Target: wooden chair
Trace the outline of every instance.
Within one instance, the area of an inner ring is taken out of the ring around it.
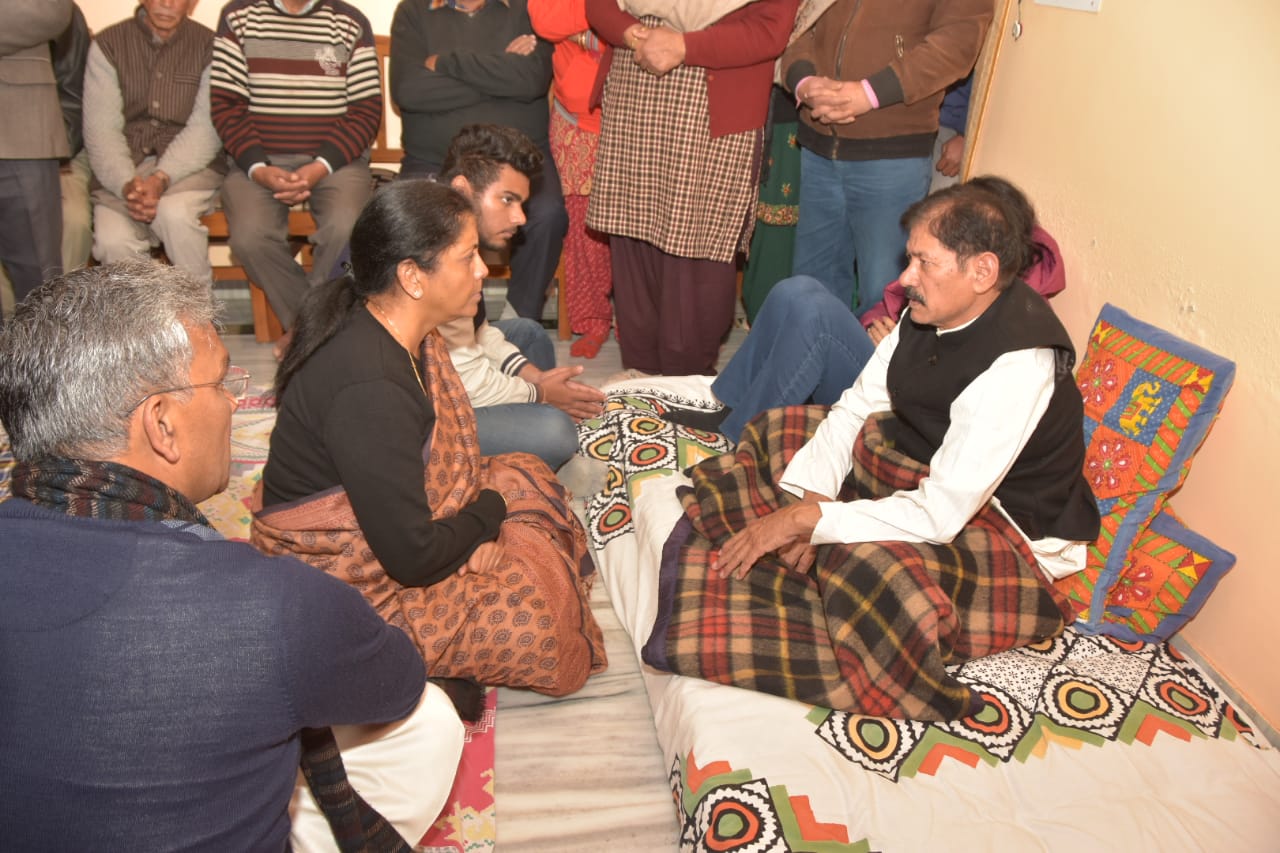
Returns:
[[[202,222],[208,230],[210,246],[225,248],[230,263],[214,267],[214,279],[219,280],[245,280],[249,285],[255,339],[260,342],[273,342],[283,334],[283,328],[261,288],[251,281],[243,267],[230,254],[228,222],[225,213],[220,208],[202,218]],[[375,43],[381,74],[384,114],[370,151],[370,163],[375,172],[375,179],[392,171],[384,167],[401,163],[404,151],[389,139],[386,110],[397,110],[389,94],[389,66],[390,36],[375,35]],[[316,230],[315,220],[305,204],[290,209],[288,220],[288,241],[296,256],[300,256],[304,268],[309,270],[312,259],[310,237]],[[556,271],[558,332],[561,341],[571,338],[563,284],[563,253]],[[491,266],[490,279],[510,278],[509,265]]]

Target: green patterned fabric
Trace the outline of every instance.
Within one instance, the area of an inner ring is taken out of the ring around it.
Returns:
[[[799,211],[800,151],[796,138],[798,123],[792,96],[775,85],[771,102],[757,212],[757,220],[743,273],[742,299],[749,322],[753,322],[773,286],[792,274],[794,238]]]

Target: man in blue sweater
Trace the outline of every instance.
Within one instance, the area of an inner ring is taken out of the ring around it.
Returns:
[[[447,697],[433,685],[424,691],[424,666],[409,638],[380,619],[353,588],[295,560],[265,557],[244,543],[222,540],[195,505],[228,484],[230,421],[249,376],[231,365],[214,325],[216,311],[207,283],[175,269],[139,261],[81,270],[48,282],[29,297],[0,336],[0,417],[13,445],[12,497],[0,506],[0,835],[11,849],[248,850],[320,849],[360,838],[360,815],[381,811],[380,828],[417,842],[447,797],[461,748],[462,727]],[[322,813],[298,779],[299,767],[326,796]]]

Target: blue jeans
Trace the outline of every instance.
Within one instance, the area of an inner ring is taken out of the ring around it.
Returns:
[[[548,404],[516,403],[479,407],[475,410],[480,451],[484,456],[512,452],[530,452],[542,459],[555,471],[577,452],[577,429],[572,419],[565,413]],[[546,330],[535,320],[516,318],[491,323],[540,370],[551,370],[556,364],[554,346]]]
[[[502,332],[507,341],[520,350],[528,360],[540,370],[547,371],[556,367],[556,358],[554,346],[550,336],[540,322],[525,318],[514,318],[506,320],[492,321],[490,325]]]
[[[539,403],[517,403],[488,406],[475,409],[479,446],[482,455],[490,456],[514,452],[532,453],[542,459],[553,471],[559,468],[578,451],[577,428],[570,416],[551,405]]]
[[[770,408],[811,403],[831,405],[851,386],[876,349],[855,315],[818,280],[804,275],[782,280],[770,290],[745,341],[710,387],[717,398],[733,410],[720,428],[735,443],[746,423],[754,416]]]
[[[885,286],[897,279],[905,266],[906,231],[899,225],[902,214],[912,204],[928,195],[933,166],[930,157],[865,161],[832,161],[802,148],[798,222],[795,237],[793,275],[809,275],[825,283],[846,308],[855,308],[859,316],[881,300]],[[857,292],[855,305],[855,263]]]

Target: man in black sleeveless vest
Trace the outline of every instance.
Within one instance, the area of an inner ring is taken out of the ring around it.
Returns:
[[[909,264],[901,277],[910,301],[902,322],[882,341],[866,368],[787,467],[779,485],[803,499],[757,520],[727,542],[716,563],[720,575],[742,577],[763,554],[777,550],[791,566],[807,570],[817,544],[891,541],[949,544],[992,499],[1028,543],[1042,572],[1054,579],[1084,568],[1085,548],[1099,533],[1099,512],[1082,473],[1084,452],[1082,402],[1071,373],[1075,356],[1068,335],[1046,302],[1015,275],[1029,263],[1032,208],[1020,191],[998,178],[949,187],[917,203],[904,214]],[[929,469],[919,485],[874,499],[835,501],[853,467],[854,446],[870,415],[891,412],[877,421],[891,446]]]

